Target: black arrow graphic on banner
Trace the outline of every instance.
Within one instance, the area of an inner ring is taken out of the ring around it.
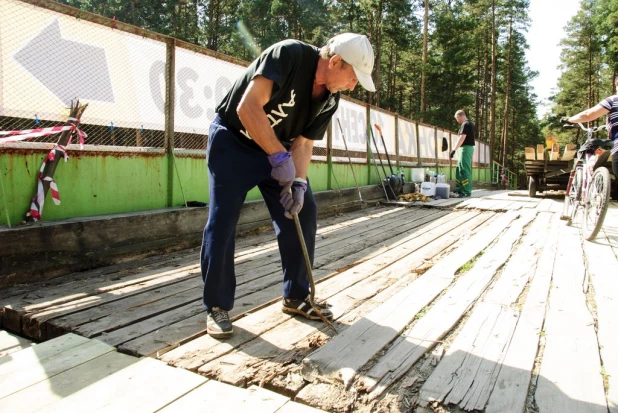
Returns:
[[[73,98],[78,97],[83,100],[93,100],[114,103],[114,97],[104,49],[63,39],[61,35],[58,19],[56,19],[18,52],[13,58],[64,103],[68,105]]]

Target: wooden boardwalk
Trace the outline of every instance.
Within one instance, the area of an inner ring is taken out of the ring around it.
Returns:
[[[272,232],[238,239],[236,261],[238,283],[233,337],[222,342],[205,335],[205,316],[201,307],[201,286],[197,249],[75,274],[44,285],[16,287],[0,292],[2,328],[37,341],[80,336],[107,348],[106,354],[141,356],[146,362],[189,374],[202,382],[174,397],[188,406],[206,396],[191,390],[207,386],[232,385],[232,389],[269,389],[285,401],[273,411],[304,411],[296,402],[328,411],[391,412],[417,411],[556,412],[618,412],[618,348],[615,344],[618,282],[618,204],[610,205],[604,228],[595,242],[582,242],[577,224],[568,227],[558,219],[563,206],[560,198],[529,198],[505,191],[476,191],[473,198],[443,200],[415,207],[377,206],[319,221],[314,268],[318,298],[327,300],[336,318],[338,336],[322,324],[284,315],[280,310],[281,275],[278,251]],[[62,408],[89,395],[85,388],[52,402]],[[21,342],[15,337],[6,351],[20,348]],[[133,406],[128,392],[117,396]],[[19,351],[34,351],[53,340]]]

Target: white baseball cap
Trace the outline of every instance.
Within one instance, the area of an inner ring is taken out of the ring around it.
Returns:
[[[377,91],[371,76],[374,64],[374,55],[372,47],[367,37],[363,35],[352,33],[342,33],[330,39],[328,44],[332,52],[340,56],[344,61],[352,66],[357,77],[360,83],[367,91],[373,92]]]

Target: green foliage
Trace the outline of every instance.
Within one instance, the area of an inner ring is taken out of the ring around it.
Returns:
[[[613,88],[613,79],[618,73],[618,3],[614,0],[581,0],[581,9],[570,21],[566,29],[567,35],[562,42],[561,67],[563,71],[558,83],[558,90],[553,99],[554,104],[552,112],[544,119],[542,126],[546,133],[554,133],[562,143],[582,143],[584,137],[579,129],[564,130],[559,124],[560,116],[573,115],[595,105],[606,97],[616,92]],[[593,123],[598,124],[604,120],[600,119]]]

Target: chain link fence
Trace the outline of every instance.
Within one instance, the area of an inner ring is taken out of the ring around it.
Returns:
[[[56,13],[41,7],[33,7],[21,1],[3,0],[0,4],[0,13],[3,17],[0,26],[0,40],[2,88],[0,111],[0,131],[43,128],[62,125],[66,122],[71,102],[77,99],[89,105],[81,120],[81,129],[88,134],[86,142],[89,148],[97,146],[164,148],[164,113],[155,106],[147,106],[148,93],[144,93],[144,83],[152,83],[149,68],[144,66],[143,61],[161,61],[165,65],[165,44],[87,21]],[[57,135],[49,135],[31,139],[30,142],[57,142]]]
[[[217,104],[244,70],[246,63],[199,47],[45,0],[1,0],[0,6],[0,76],[0,131],[21,130],[51,127],[65,124],[71,102],[78,98],[89,105],[81,118],[81,129],[88,134],[84,150],[163,151],[166,147],[166,127],[173,138],[168,144],[180,156],[204,156],[209,125],[214,117]],[[449,133],[399,117],[394,114],[358,101],[342,98],[331,127],[331,153],[333,162],[348,163],[348,156],[356,163],[372,163],[372,156],[387,162],[387,154],[393,164],[398,161],[404,165],[449,163],[449,158],[439,151],[442,136]],[[313,150],[313,160],[326,161],[328,152],[326,136],[322,141],[316,141]],[[34,143],[53,143],[57,141],[57,134],[30,139]],[[485,165],[489,162],[482,155],[474,160]],[[174,96],[173,103],[167,96]]]

